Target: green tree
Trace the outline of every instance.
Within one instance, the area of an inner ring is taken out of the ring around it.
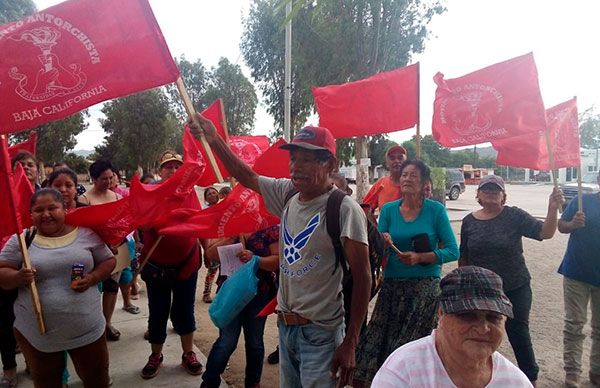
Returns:
[[[84,156],[78,155],[72,152],[66,154],[63,161],[74,171],[79,174],[84,174],[88,172],[89,164],[90,164]]]
[[[294,10],[292,44],[292,128],[299,128],[313,111],[313,102],[310,90],[311,86],[343,83],[363,78],[379,72],[404,66],[409,63],[413,54],[422,52],[427,34],[426,26],[434,15],[445,11],[437,0],[428,1],[414,0],[350,0],[344,1],[322,0],[317,2],[309,1],[296,1]],[[284,5],[288,0],[255,0],[245,21],[241,47],[244,58],[267,101],[268,111],[274,116],[277,127],[283,127],[284,15]]]
[[[390,140],[384,135],[375,135],[369,143],[369,153],[371,160],[371,166],[381,165],[385,166],[385,154],[388,149],[392,146],[398,144],[395,142]]]
[[[210,72],[208,85],[204,99],[208,104],[219,98],[223,99],[229,134],[234,135],[247,135],[251,134],[254,124],[255,113],[258,100],[254,86],[242,73],[240,65],[233,64],[226,58],[221,58],[218,63],[218,67],[213,67]]]
[[[88,124],[84,121],[88,111],[83,111],[75,114],[64,119],[45,124],[34,129],[37,133],[37,146],[36,155],[38,159],[48,165],[61,161],[65,158],[66,152],[73,149],[77,143],[76,136],[87,128]],[[23,141],[29,136],[29,132],[22,132],[11,136],[11,143],[15,143]]]
[[[2,0],[0,3],[0,24],[4,24],[13,21],[18,20],[37,11],[35,4],[32,0]]]
[[[581,147],[591,149],[596,149],[600,148],[600,114],[595,114],[593,108],[589,108],[580,115],[579,121],[580,139]]]
[[[101,124],[107,135],[102,145],[96,147],[96,158],[100,157],[112,160],[118,167],[130,173],[140,166],[148,171],[156,166],[159,155],[167,148],[181,150],[181,127],[169,109],[168,97],[159,89],[154,89],[110,101],[103,106],[102,111],[107,117],[101,120]]]
[[[196,110],[201,111],[206,104],[211,102],[205,98],[208,83],[208,75],[206,69],[200,59],[193,63],[186,59],[185,55],[181,55],[179,59],[175,58],[175,61],[180,71],[181,77],[184,82],[188,93]],[[168,98],[170,107],[181,124],[187,121],[187,115],[179,93],[177,87],[173,84],[168,84],[165,88]]]

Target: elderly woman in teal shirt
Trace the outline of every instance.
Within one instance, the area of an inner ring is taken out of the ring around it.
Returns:
[[[361,337],[357,351],[357,368],[355,372],[354,387],[368,386],[387,357],[397,348],[407,343],[429,335],[436,325],[437,299],[440,292],[439,284],[442,264],[457,260],[459,255],[458,247],[445,208],[441,203],[425,198],[424,191],[425,186],[430,179],[430,168],[421,160],[408,160],[402,165],[400,180],[403,195],[402,199],[385,204],[381,210],[378,227],[388,246],[396,248],[388,250],[388,259],[385,267],[384,280],[370,321],[367,328]]]

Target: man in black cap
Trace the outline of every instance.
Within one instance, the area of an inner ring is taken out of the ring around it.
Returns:
[[[496,351],[503,340],[505,317],[512,317],[512,305],[503,291],[501,278],[492,271],[477,266],[464,266],[456,269],[444,277],[440,283],[441,291],[438,328],[430,335],[402,346],[389,356],[376,375],[372,384],[372,388],[403,387],[473,387],[499,388],[510,387],[532,387],[531,383],[522,371]]]

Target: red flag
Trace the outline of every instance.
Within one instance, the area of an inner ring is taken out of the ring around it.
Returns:
[[[580,166],[580,149],[578,117],[576,97],[546,110],[547,129],[555,163],[554,168],[575,167]],[[548,148],[544,130],[533,134],[500,140],[491,143],[498,152],[496,163],[502,165],[539,170],[547,170],[551,169],[548,152]]]
[[[171,211],[182,207],[200,209],[201,207],[194,188],[195,184],[203,174],[204,170],[204,166],[200,166],[196,163],[184,163],[176,172],[173,176],[161,183],[148,185],[141,184],[137,175],[131,182],[130,196],[133,210],[136,215],[136,221],[138,226],[157,226],[164,222],[168,215]]]
[[[251,233],[279,223],[279,219],[268,212],[261,196],[252,190],[238,184],[224,200],[208,208],[201,210],[181,209],[170,212],[169,223],[159,230],[159,234],[170,234],[187,237],[198,238],[218,238],[235,236],[241,233]]]
[[[0,224],[0,240],[22,231],[24,227],[30,226],[31,222],[29,206],[33,190],[30,183],[26,177],[23,169],[20,163],[16,165],[14,172],[11,169],[10,159],[8,153],[7,139],[4,135],[0,140],[0,213],[3,217],[3,221]]]
[[[277,294],[257,315],[257,317],[265,317],[275,312],[277,308],[278,304],[277,299]]]
[[[226,129],[226,120],[224,114],[224,107],[223,100],[219,98],[204,110],[201,113],[204,117],[212,121],[220,137],[224,139],[228,139],[228,133]]]
[[[10,158],[14,157],[19,151],[23,150],[29,152],[34,155],[36,154],[36,149],[37,135],[35,131],[32,131],[29,136],[28,139],[20,143],[14,145],[8,148],[8,151]]]
[[[93,229],[106,244],[115,246],[120,244],[126,236],[138,227],[136,215],[131,205],[131,195],[117,201],[103,204],[78,208],[71,212],[67,213],[65,222],[70,225],[87,227]]]
[[[335,138],[343,138],[392,132],[413,127],[419,122],[419,63],[411,65],[388,72],[383,72],[368,78],[346,84],[312,88],[315,103],[319,116],[319,125],[328,128]]]
[[[16,132],[65,117],[99,102],[173,82],[178,78],[179,73],[152,12],[147,0],[69,0],[15,22],[0,26],[0,53],[19,53],[19,55],[5,55],[0,64],[0,93],[3,97],[3,102],[0,106],[0,133]]]
[[[437,86],[432,125],[433,136],[442,146],[453,147],[476,144],[537,132],[546,127],[544,107],[539,88],[537,72],[533,56],[529,53],[479,70],[459,78],[445,80],[440,72],[433,78]]]
[[[259,157],[253,165],[253,169],[257,174],[275,178],[290,178],[289,169],[289,151],[280,149],[281,144],[286,144],[285,140],[282,138],[276,142]]]

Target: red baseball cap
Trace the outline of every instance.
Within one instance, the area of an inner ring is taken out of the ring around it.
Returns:
[[[301,148],[309,150],[325,150],[331,153],[335,158],[336,154],[336,145],[334,137],[328,129],[323,127],[308,126],[299,130],[295,135],[291,143],[284,144],[279,147],[282,149],[290,150],[296,148]]]

